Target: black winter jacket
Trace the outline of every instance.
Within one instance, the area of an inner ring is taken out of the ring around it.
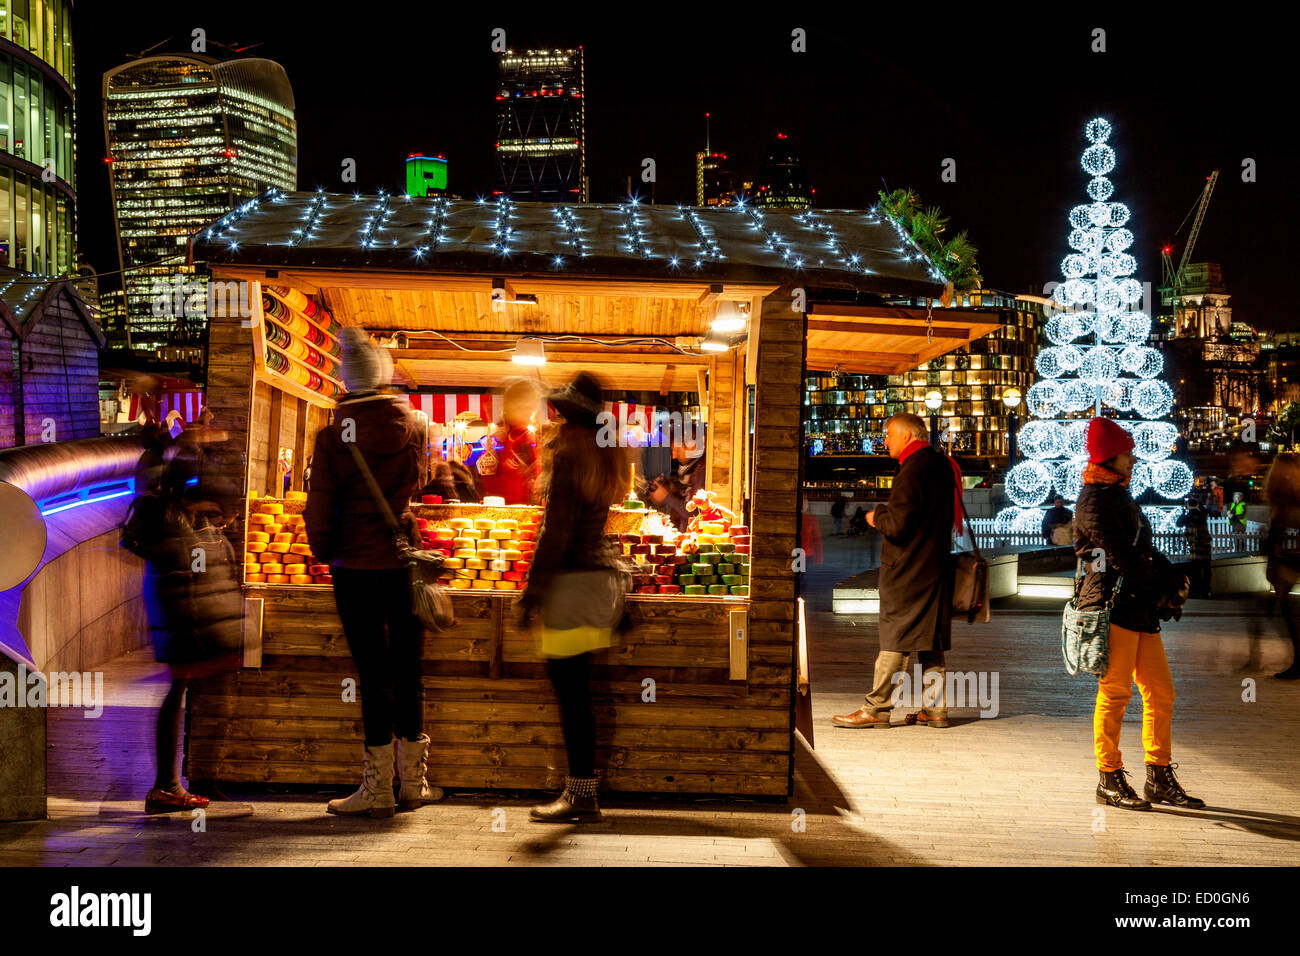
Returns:
[[[1083,564],[1085,575],[1078,592],[1078,608],[1093,609],[1105,606],[1121,573],[1123,577],[1121,591],[1115,596],[1110,621],[1118,626],[1142,633],[1160,632],[1160,616],[1157,605],[1162,597],[1176,593],[1182,576],[1175,571],[1169,561],[1154,548],[1151,527],[1126,487],[1116,484],[1084,484],[1076,505],[1074,527],[1074,551]],[[1098,560],[1104,554],[1104,572]]]

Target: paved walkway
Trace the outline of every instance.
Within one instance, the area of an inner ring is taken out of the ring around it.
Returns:
[[[1176,683],[1175,753],[1186,788],[1209,803],[1203,811],[1127,812],[1096,806],[1091,739],[1092,679],[1066,677],[1059,661],[1059,601],[1016,602],[998,609],[990,625],[957,625],[949,669],[998,675],[997,717],[981,719],[975,706],[953,709],[954,725],[945,731],[899,724],[885,732],[833,729],[828,717],[858,707],[876,647],[875,619],[830,616],[828,584],[863,567],[860,541],[826,538],[827,565],[812,570],[808,580],[816,751],[799,742],[795,793],[788,805],[716,800],[667,800],[609,806],[606,822],[582,828],[529,823],[529,799],[469,794],[387,821],[341,819],[323,813],[324,794],[241,794],[254,812],[241,817],[210,811],[205,832],[194,832],[188,819],[144,818],[140,808],[151,774],[152,720],[164,690],[161,670],[142,654],[121,658],[107,669],[108,708],[98,721],[52,711],[50,819],[38,823],[0,824],[0,864],[539,865],[796,865],[803,864],[1294,865],[1300,863],[1300,686],[1268,677],[1288,663],[1289,647],[1268,630],[1248,665],[1256,605],[1247,601],[1194,602],[1182,622],[1168,625],[1166,642]],[[1130,767],[1141,773],[1139,701],[1133,700],[1121,741]]]

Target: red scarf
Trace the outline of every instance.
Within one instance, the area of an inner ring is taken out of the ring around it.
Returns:
[[[948,457],[948,461],[952,469],[955,483],[954,494],[954,528],[959,536],[962,532],[964,509],[962,493],[963,493],[963,480],[961,471],[955,459]],[[924,448],[931,447],[928,442],[920,439],[915,439],[902,450],[898,457],[900,465],[911,455]]]
[[[1118,484],[1126,488],[1129,486],[1131,476],[1123,476],[1098,463],[1090,463],[1084,469],[1082,475],[1083,484],[1103,485]]]

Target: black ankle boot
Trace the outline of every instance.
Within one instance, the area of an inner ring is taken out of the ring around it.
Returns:
[[[1146,798],[1153,803],[1167,803],[1174,806],[1191,809],[1200,809],[1206,805],[1203,800],[1189,796],[1178,782],[1173,772],[1177,764],[1171,764],[1166,766],[1146,764],[1147,778],[1144,790]]]
[[[560,797],[550,803],[532,808],[529,818],[541,822],[588,822],[600,820],[601,816],[597,798],[598,778],[580,778],[566,777],[565,789]]]
[[[1100,771],[1100,779],[1096,792],[1098,803],[1131,810],[1151,810],[1151,804],[1137,795],[1125,778],[1128,773],[1121,768],[1115,771]]]

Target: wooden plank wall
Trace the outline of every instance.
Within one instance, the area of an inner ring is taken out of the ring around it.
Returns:
[[[229,440],[207,448],[205,455],[205,482],[211,482],[217,490],[216,497],[224,512],[237,516],[228,533],[241,563],[243,552],[243,518],[248,468],[249,438],[253,412],[254,360],[251,329],[242,327],[239,316],[213,316],[209,326],[208,378],[206,396],[208,406],[214,412],[214,426],[229,431]],[[266,434],[263,428],[254,430],[254,434]],[[259,295],[261,291],[251,290],[250,295]]]
[[[16,406],[14,364],[17,360],[16,351],[17,339],[5,322],[0,319],[0,448],[13,447],[16,443],[14,423]]]
[[[42,443],[43,423],[48,419],[54,422],[53,441],[100,437],[98,390],[99,368],[98,344],[64,295],[49,296],[42,314],[21,345],[25,444]],[[0,447],[11,447],[17,443],[15,423],[15,341],[11,331],[5,326],[0,334],[0,420]]]

